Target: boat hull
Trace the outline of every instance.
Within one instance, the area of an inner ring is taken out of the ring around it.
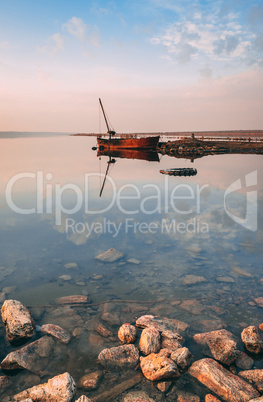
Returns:
[[[107,149],[156,149],[157,145],[159,141],[159,135],[154,137],[130,138],[117,138],[111,139],[97,138],[98,146],[100,150]]]

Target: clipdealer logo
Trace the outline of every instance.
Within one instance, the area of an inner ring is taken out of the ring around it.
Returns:
[[[227,196],[234,192],[239,191],[244,188],[242,185],[241,179],[238,179],[229,186],[226,190],[224,196],[224,207],[225,211],[230,218],[237,223],[247,229],[254,232],[257,231],[257,213],[258,211],[257,190],[246,190],[246,213],[245,218],[241,218],[235,215],[228,210],[226,203]],[[246,189],[257,185],[257,169],[245,175],[245,179]]]

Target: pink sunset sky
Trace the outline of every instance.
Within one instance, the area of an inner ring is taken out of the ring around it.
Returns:
[[[147,0],[142,2],[98,1],[91,4],[85,1],[57,1],[55,5],[50,1],[33,6],[31,1],[10,0],[1,6],[0,29],[0,131],[105,132],[105,126],[99,113],[98,97],[101,97],[114,129],[118,132],[147,132],[263,129],[263,3],[256,0],[249,2],[220,1],[206,2],[200,0],[192,1]]]

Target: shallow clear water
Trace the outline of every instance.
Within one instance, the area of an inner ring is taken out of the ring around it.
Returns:
[[[157,162],[119,158],[109,166],[108,176],[101,197],[100,193],[109,159],[106,155],[99,158],[91,148],[96,145],[96,137],[79,137],[61,136],[49,138],[25,138],[1,139],[0,215],[1,219],[0,266],[0,284],[4,297],[17,299],[30,307],[39,325],[50,320],[50,309],[46,306],[55,304],[58,296],[87,294],[94,308],[79,311],[88,334],[90,330],[86,314],[90,320],[100,319],[103,311],[102,302],[119,299],[120,303],[113,303],[121,322],[125,319],[132,319],[147,312],[179,319],[190,324],[193,331],[227,328],[238,334],[245,325],[260,324],[263,310],[254,303],[254,298],[263,296],[262,249],[263,157],[254,155],[231,155],[209,156],[193,161],[164,156]],[[97,351],[102,349],[100,343],[91,353],[86,341],[80,337],[71,344],[72,355],[67,361],[68,366],[77,377],[79,366],[75,360],[79,353],[87,366],[93,366]],[[197,175],[192,177],[172,177],[161,174],[160,170],[176,167],[192,167],[197,169]],[[94,258],[112,247],[125,255],[114,263],[104,263]],[[187,275],[196,275],[200,281],[189,285]],[[137,301],[143,304],[124,303],[120,301]],[[75,263],[74,268],[65,268],[68,263]]]

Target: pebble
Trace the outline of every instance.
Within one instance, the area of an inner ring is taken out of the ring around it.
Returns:
[[[141,263],[142,262],[134,258],[130,258],[132,259],[127,260],[127,263],[137,264],[137,265]]]
[[[103,262],[114,262],[118,260],[124,256],[124,254],[123,253],[118,251],[113,248],[111,248],[105,252],[95,257],[95,259],[97,259]]]
[[[183,280],[183,284],[186,285],[191,285],[202,282],[206,282],[207,281],[205,277],[201,276],[191,275],[186,275]]]
[[[227,276],[225,277],[218,277],[216,278],[217,282],[221,282],[232,283],[236,281],[231,277]]]
[[[70,275],[63,275],[59,276],[59,279],[61,279],[65,281],[70,281],[72,279]]]
[[[77,264],[73,262],[74,263],[68,263],[63,266],[67,269],[73,269],[71,268],[76,269],[78,268],[78,265]]]

